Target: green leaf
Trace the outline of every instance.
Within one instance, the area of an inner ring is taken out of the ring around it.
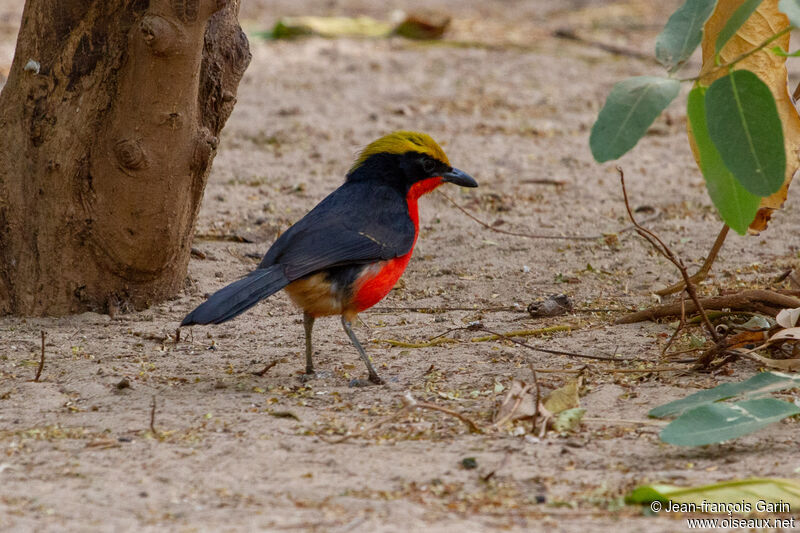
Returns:
[[[734,177],[725,165],[720,155],[709,136],[706,121],[705,98],[706,88],[698,86],[690,92],[688,98],[687,113],[698,152],[699,166],[704,177],[709,194],[723,221],[738,233],[744,235],[757,212],[760,204],[761,198],[748,192]]]
[[[800,374],[787,374],[775,372],[761,372],[742,382],[732,383],[725,383],[710,389],[702,390],[686,397],[660,406],[653,409],[647,414],[651,417],[660,418],[675,416],[695,407],[742,395],[746,398],[752,398],[773,392],[800,386]]]
[[[715,46],[715,53],[718,54],[724,46],[737,32],[746,21],[759,6],[762,0],[746,0],[731,16],[717,36],[717,40]]]
[[[768,478],[749,478],[693,487],[681,487],[659,484],[639,486],[626,496],[625,501],[630,504],[648,504],[654,501],[693,504],[699,506],[705,504],[717,504],[746,503],[752,507],[751,511],[770,512],[783,512],[780,507],[756,509],[755,506],[761,502],[772,504],[784,503],[795,510],[800,504],[800,482],[792,479]],[[706,512],[720,511],[720,509],[710,509]],[[695,512],[704,512],[699,507]],[[750,514],[747,510],[741,514]],[[727,513],[727,509],[722,511]]]
[[[680,84],[679,80],[650,76],[641,76],[624,80],[613,87],[591,131],[590,142],[592,153],[596,161],[603,162],[619,158],[636,145],[639,139],[644,136],[650,126],[657,117],[674,99],[679,94]]]
[[[759,398],[761,399],[746,400],[731,404],[705,404],[687,411],[664,428],[660,434],[661,440],[674,445],[683,446],[698,446],[727,441],[751,433],[780,420],[800,413],[800,408],[793,404],[772,398]]]
[[[671,15],[664,29],[656,39],[655,52],[657,60],[670,72],[677,71],[691,55],[700,43],[702,38],[704,24],[710,16],[718,0],[687,0],[684,4]]]
[[[796,0],[780,0],[778,4],[778,9],[786,15],[793,26],[800,27],[800,1]]]
[[[779,46],[776,46],[769,49],[775,54],[780,57],[796,57],[800,56],[800,50],[794,51],[796,52],[789,53]]]
[[[705,100],[708,134],[719,152],[725,165],[742,185],[752,194],[766,197],[779,190],[784,181],[786,162],[782,126],[774,98],[768,87],[753,73],[747,70],[738,70],[715,81],[706,92]]]

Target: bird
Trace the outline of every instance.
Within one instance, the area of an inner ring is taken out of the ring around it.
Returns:
[[[428,134],[412,131],[396,131],[371,142],[360,152],[341,185],[276,239],[254,271],[217,291],[184,318],[180,326],[219,324],[232,319],[284,288],[291,299],[303,312],[305,339],[306,377],[314,377],[312,334],[315,318],[340,315],[343,328],[366,366],[370,383],[384,384],[351,327],[357,314],[375,305],[390,292],[409,264],[419,232],[418,199],[446,182],[467,188],[479,185],[469,174],[452,166],[441,147]]]

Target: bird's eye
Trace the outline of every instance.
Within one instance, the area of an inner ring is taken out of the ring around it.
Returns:
[[[429,158],[426,158],[422,160],[422,166],[423,170],[427,173],[431,173],[435,170],[436,164],[433,160]]]

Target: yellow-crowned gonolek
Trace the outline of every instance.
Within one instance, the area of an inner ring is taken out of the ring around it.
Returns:
[[[386,296],[401,276],[410,260],[419,231],[418,198],[447,182],[466,187],[477,187],[476,181],[466,173],[451,166],[444,152],[430,136],[418,132],[398,131],[374,141],[363,150],[348,173],[345,182],[275,241],[255,271],[218,291],[184,318],[181,326],[196,324],[219,324],[235,317],[269,296],[284,288],[295,303],[303,310],[306,341],[306,374],[313,374],[312,349],[312,329],[315,317],[341,314],[343,327],[366,365],[371,383],[383,383],[350,326],[357,313],[373,306]]]

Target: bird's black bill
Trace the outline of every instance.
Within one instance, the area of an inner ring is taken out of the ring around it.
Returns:
[[[441,176],[445,182],[452,183],[464,187],[477,187],[478,184],[474,178],[457,168],[453,168],[450,172],[445,173]]]

